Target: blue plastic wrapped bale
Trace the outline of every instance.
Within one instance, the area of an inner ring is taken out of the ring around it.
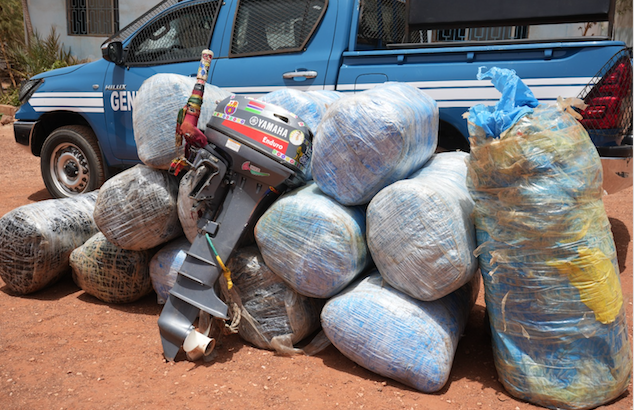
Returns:
[[[326,109],[334,102],[343,96],[344,94],[340,92],[332,90],[313,90],[305,92],[316,100],[324,104]]]
[[[267,267],[256,245],[251,245],[240,249],[232,256],[227,265],[231,273],[233,285],[232,290],[222,289],[229,294],[226,299],[238,305],[240,311],[239,334],[243,339],[262,349],[274,350],[278,353],[286,355],[301,354],[303,350],[293,347],[320,327],[319,315],[323,304],[322,300],[302,296],[295,291]]]
[[[100,231],[114,244],[124,249],[133,250],[144,250],[153,248],[183,235],[183,231],[178,217],[177,202],[179,182],[177,178],[165,171],[139,164],[114,176],[105,182],[101,188],[96,202],[93,217]]]
[[[337,91],[321,90],[310,91],[304,92],[296,89],[288,88],[283,88],[264,95],[259,98],[260,100],[280,106],[293,113],[303,120],[314,134],[326,111],[328,106],[343,95]],[[312,174],[308,166],[306,174],[306,180],[312,180]]]
[[[132,118],[135,142],[140,160],[146,165],[154,168],[167,170],[174,158],[184,155],[184,144],[178,147],[175,143],[175,131],[177,118],[179,110],[185,106],[193,90],[196,78],[173,73],[159,73],[150,77],[143,82],[134,99],[134,108],[132,112]],[[211,84],[205,84],[202,107],[198,123],[198,127],[203,131],[211,118],[216,107],[216,102],[230,96],[229,92]]]
[[[312,132],[314,133],[327,109],[327,106],[337,99],[341,97],[341,93],[334,91],[314,91],[306,92],[291,88],[281,88],[257,98],[264,102],[275,104],[295,114],[304,121]]]
[[[73,280],[82,290],[98,299],[107,303],[115,303],[120,304],[133,302],[152,292],[152,285],[149,272],[149,264],[155,250],[146,250],[136,251],[123,249],[108,241],[100,231],[72,252],[69,260],[72,271]]]
[[[424,165],[436,149],[438,137],[438,110],[436,101],[416,87],[403,83],[384,83],[372,89],[354,94],[345,95],[330,105],[315,133],[312,160],[312,176],[323,192],[331,196],[344,205],[366,205],[378,191],[394,182],[406,178]]]
[[[191,245],[188,239],[184,236],[173,240],[162,246],[154,255],[150,261],[149,270],[152,286],[157,295],[157,303],[162,305],[166,303],[169,293],[175,282],[180,268],[185,260],[186,254]]]
[[[365,239],[365,212],[359,207],[346,207],[321,192],[313,181],[305,186],[286,194],[275,202],[258,221],[255,228],[255,238],[267,266],[295,290],[305,296],[319,298],[328,298],[338,293],[350,283],[363,271],[370,262],[370,258]]]
[[[469,313],[475,302],[480,284],[480,277],[476,276],[464,286],[444,297],[434,301],[421,301],[408,296],[386,284],[375,269],[369,276],[355,283],[325,304],[321,314],[321,321],[324,332],[333,345],[344,355],[361,366],[382,376],[387,377],[426,393],[436,392],[444,386],[448,379],[459,340],[468,320]]]
[[[72,251],[99,231],[93,219],[93,213],[97,196],[97,191],[69,198],[52,199],[21,206],[7,213],[0,218],[0,276],[11,292],[22,295],[35,292],[53,284],[70,271],[69,258]]]
[[[467,183],[475,203],[475,217],[479,262],[484,282],[486,306],[490,319],[495,362],[501,382],[511,394],[521,399],[554,409],[591,409],[619,397],[629,387],[632,371],[632,356],[614,241],[602,200],[602,166],[596,150],[568,101],[559,100],[556,105],[539,105],[512,70],[493,69],[487,73],[480,72],[479,78],[491,78],[503,97],[495,107],[476,106],[469,113],[469,128],[471,143]]]
[[[371,201],[367,208],[367,243],[374,262],[385,281],[395,288],[417,299],[428,301],[438,299],[456,290],[471,280],[478,268],[477,258],[472,254],[476,247],[475,229],[472,215],[473,203],[466,185],[466,159],[469,154],[462,152],[447,152],[434,155],[423,167],[408,179],[398,181],[381,190]]]

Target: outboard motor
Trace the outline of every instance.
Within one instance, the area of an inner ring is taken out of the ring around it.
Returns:
[[[187,166],[203,174],[188,196],[204,204],[204,213],[198,223],[198,234],[188,251],[158,321],[165,358],[172,362],[182,346],[191,360],[210,354],[216,342],[209,335],[200,332],[193,326],[201,311],[220,319],[228,320],[228,307],[218,296],[215,289],[220,274],[226,270],[223,261],[228,261],[243,236],[253,229],[259,217],[283,192],[304,184],[312,150],[312,133],[299,117],[278,106],[264,103],[247,97],[233,95],[219,102],[205,131],[208,145],[198,149],[191,147]]]

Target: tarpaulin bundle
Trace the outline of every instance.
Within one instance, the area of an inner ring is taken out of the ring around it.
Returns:
[[[179,183],[177,178],[165,171],[139,164],[114,176],[105,182],[101,188],[95,205],[94,216],[95,222],[106,238],[114,244],[124,249],[133,250],[141,250],[150,249],[183,235],[183,231],[178,217],[177,204],[178,189]]]
[[[89,193],[78,195],[72,198],[52,199],[21,206],[9,212],[0,218],[0,276],[10,290],[18,294],[28,294],[39,290],[56,282],[64,275],[70,272],[69,257],[72,251],[99,231],[93,219],[93,213],[97,196],[97,191]]]
[[[319,315],[323,304],[322,300],[306,297],[299,294],[287,285],[283,280],[269,269],[264,262],[258,249],[255,245],[240,248],[231,258],[227,266],[231,272],[233,286],[231,290],[222,289],[230,294],[229,300],[238,304],[240,311],[240,318],[238,332],[243,339],[263,349],[274,350],[278,353],[286,355],[303,354],[303,350],[293,347],[320,327]]]
[[[321,298],[328,298],[338,293],[370,264],[370,258],[365,239],[365,212],[359,207],[347,207],[321,192],[313,181],[305,186],[286,194],[275,202],[258,221],[255,228],[255,239],[267,266],[300,294],[310,297]]]
[[[136,251],[123,249],[108,241],[100,231],[81,246],[73,251],[70,257],[73,279],[78,286],[87,293],[107,303],[131,303],[150,293],[153,290],[149,272],[149,263],[155,250],[148,250]]]
[[[173,159],[184,155],[184,142],[178,148],[175,143],[175,132],[179,110],[185,106],[196,82],[196,78],[172,73],[159,73],[150,77],[143,82],[136,95],[132,112],[132,117],[135,143],[140,160],[146,165],[154,168],[168,170]],[[230,96],[229,92],[210,84],[205,84],[202,105],[197,127],[204,130],[216,107],[216,102]]]
[[[365,278],[352,284],[342,292],[326,302],[321,314],[322,328],[327,337],[342,354],[363,367],[378,374],[395,380],[425,393],[437,392],[447,383],[460,336],[466,325],[470,311],[474,304],[479,290],[480,278],[476,276],[464,286],[444,297],[434,301],[421,301],[404,294],[385,283],[378,272],[374,270]]]
[[[388,82],[362,92],[343,96],[330,105],[315,133],[311,170],[313,178],[323,192],[345,205],[366,205],[379,190],[398,180],[406,178],[421,167],[435,151],[438,139],[438,110],[436,101],[417,88],[405,83]]]
[[[556,105],[540,105],[530,98],[513,71],[493,69],[485,73],[481,72],[479,78],[491,78],[502,94],[502,99],[495,108],[478,106],[470,111],[469,126],[471,149],[468,165],[468,186],[475,203],[475,218],[479,260],[484,284],[487,310],[490,318],[495,362],[501,382],[512,395],[539,405],[556,409],[590,409],[606,403],[622,394],[627,388],[632,374],[632,358],[614,241],[602,200],[602,169],[600,159],[586,131],[578,121],[569,101],[560,100]],[[521,93],[507,93],[507,81],[513,89],[524,89]]]
[[[446,152],[434,155],[423,167],[408,179],[398,181],[379,191],[367,207],[367,241],[373,260],[382,276],[391,286],[417,299],[424,300],[433,300],[446,296],[471,280],[478,268],[477,260],[473,254],[476,246],[475,230],[472,216],[473,202],[466,186],[467,167],[465,161],[469,154],[462,152]]]

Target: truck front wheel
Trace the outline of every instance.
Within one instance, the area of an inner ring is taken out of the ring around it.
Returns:
[[[55,198],[71,197],[75,195],[92,191],[100,187],[105,182],[105,171],[97,139],[93,131],[85,126],[72,125],[60,127],[51,133],[43,144],[41,155],[41,174],[46,187],[50,194]]]

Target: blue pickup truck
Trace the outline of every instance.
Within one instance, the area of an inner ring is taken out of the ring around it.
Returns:
[[[534,40],[527,37],[530,20],[509,18],[507,27],[494,22],[497,34],[481,41],[482,21],[461,20],[455,16],[438,18],[419,4],[424,0],[345,0],[167,0],[160,3],[103,43],[101,60],[42,73],[26,81],[20,92],[21,106],[15,116],[15,141],[29,148],[32,154],[41,158],[41,173],[46,186],[53,197],[65,197],[96,189],[113,173],[140,162],[136,151],[131,112],[137,91],[144,80],[157,73],[175,73],[195,77],[203,48],[214,52],[207,81],[232,93],[256,97],[286,86],[304,90],[335,90],[346,93],[362,91],[387,81],[406,82],[420,88],[437,101],[440,114],[439,147],[469,151],[467,125],[463,115],[475,103],[494,104],[500,96],[490,82],[475,79],[480,66],[513,68],[542,103],[553,103],[559,97],[581,97],[588,105],[583,120],[604,162],[604,186],[609,193],[631,185],[632,131],[632,56],[624,43],[600,37],[588,37],[553,40]],[[449,14],[474,15],[465,7],[448,7]],[[609,14],[589,12],[584,17],[601,19]],[[579,1],[609,6],[611,1]],[[561,21],[578,21],[566,15]]]

